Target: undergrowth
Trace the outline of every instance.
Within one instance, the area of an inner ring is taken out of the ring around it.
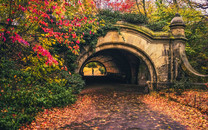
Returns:
[[[59,75],[59,78],[51,77],[54,80],[50,81],[44,81],[37,79],[37,75],[35,75],[34,71],[25,71],[18,69],[14,61],[5,60],[4,58],[1,59],[0,70],[0,100],[1,111],[0,114],[0,129],[17,129],[23,124],[27,124],[33,121],[35,116],[39,111],[43,111],[45,109],[49,109],[53,107],[62,107],[74,103],[76,100],[76,96],[75,94],[79,92],[82,88],[84,84],[82,80],[80,75],[74,74],[70,75],[67,71],[61,70],[55,72]]]

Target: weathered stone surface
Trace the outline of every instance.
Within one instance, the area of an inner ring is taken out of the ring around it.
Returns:
[[[162,81],[168,81],[167,76],[168,78],[168,70],[166,69],[160,72],[158,71],[161,71],[157,68],[162,68],[160,67],[168,64],[167,58],[168,60],[168,53],[164,52],[164,46],[168,45],[168,40],[166,40],[167,42],[161,42],[161,43],[152,39],[139,34],[138,31],[136,34],[130,31],[126,29],[121,31],[121,35],[120,35],[115,31],[109,31],[105,37],[99,37],[98,42],[94,52],[89,52],[85,54],[80,56],[80,60],[78,62],[79,68],[80,68],[90,55],[107,49],[117,49],[124,50],[130,52],[141,59],[146,64],[150,74],[150,79],[148,79],[155,82]],[[112,73],[112,68],[111,71]]]

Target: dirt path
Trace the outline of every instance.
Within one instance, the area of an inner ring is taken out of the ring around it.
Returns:
[[[84,90],[81,94],[91,96],[94,101],[95,110],[93,116],[95,117],[91,117],[90,120],[85,120],[81,122],[77,122],[75,121],[62,127],[66,129],[186,129],[186,127],[170,119],[166,116],[153,111],[149,110],[145,104],[141,102],[140,98],[141,99],[143,95],[136,87],[117,86],[101,86],[99,87],[95,86],[91,86]]]
[[[24,129],[75,129],[81,130],[85,129],[102,130],[134,129],[153,130],[167,129],[174,130],[184,130],[188,129],[194,130],[199,129],[203,130],[208,128],[208,117],[202,114],[194,108],[189,107],[170,101],[161,97],[157,97],[143,94],[139,88],[138,90],[138,86],[130,86],[114,84],[115,85],[90,86],[86,87],[80,94],[76,103],[72,105],[62,108],[55,108],[51,110],[46,110],[42,112],[36,117],[36,121],[32,122],[27,128],[21,128]]]

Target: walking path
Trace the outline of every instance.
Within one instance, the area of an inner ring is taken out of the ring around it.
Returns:
[[[145,104],[141,102],[141,99],[143,94],[135,87],[128,87],[124,86],[120,85],[122,86],[110,86],[92,87],[85,89],[82,93],[82,95],[90,95],[95,98],[95,103],[96,111],[94,112],[96,116],[90,120],[88,120],[81,122],[77,123],[76,121],[61,128],[82,129],[97,129],[95,128],[104,129],[159,129],[185,129],[186,127],[170,119],[166,116],[150,110],[148,108]]]
[[[146,95],[142,93],[138,86],[129,86],[123,85],[113,84],[111,85],[101,85],[87,86],[81,93],[78,97],[77,102],[73,105],[62,108],[55,108],[52,110],[46,110],[42,113],[39,114],[36,118],[36,122],[31,123],[27,128],[34,129],[41,129],[45,128],[54,129],[77,129],[79,130],[84,129],[103,130],[134,129],[152,130],[167,129],[173,130],[200,129],[204,129],[208,128],[208,123],[207,116],[202,114],[198,111],[192,108],[186,106],[182,106],[174,102],[166,100],[162,98],[156,98],[153,96]]]

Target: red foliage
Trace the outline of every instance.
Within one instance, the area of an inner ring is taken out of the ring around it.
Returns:
[[[0,31],[0,40],[7,43],[11,42],[15,43],[17,42],[27,46],[31,45],[27,41],[21,37],[26,34],[27,36],[27,33],[22,33],[22,30],[24,30],[28,30],[35,29],[32,27],[37,27],[42,29],[46,35],[45,37],[52,38],[54,39],[61,44],[66,44],[67,47],[72,50],[73,53],[76,54],[79,47],[78,45],[83,37],[84,36],[76,34],[76,30],[79,30],[79,28],[84,27],[88,24],[94,24],[95,20],[91,20],[85,16],[83,14],[83,18],[79,16],[80,17],[74,17],[74,19],[68,20],[66,20],[64,14],[64,10],[67,10],[67,7],[71,7],[71,3],[67,3],[59,4],[53,0],[44,1],[40,0],[30,0],[28,3],[11,1],[12,9],[10,6],[9,7],[7,2],[2,2],[2,6],[4,6],[6,10],[11,10],[12,14],[6,15],[4,15],[9,17],[7,18],[3,18],[2,22],[4,22],[7,26]],[[32,49],[38,54],[36,55],[42,54],[42,55],[47,57],[47,59],[46,64],[52,65],[52,62],[56,64],[59,63],[51,56],[50,52],[46,50],[39,45],[34,45],[36,46]],[[17,21],[14,22],[17,23],[19,27],[17,28],[21,28],[23,29],[21,30],[17,29],[16,28],[12,30],[13,26],[13,19],[17,20],[17,17],[21,17],[22,14],[23,14],[27,13],[28,16],[24,17],[25,19],[26,20],[21,20],[21,18]],[[53,14],[53,15],[57,14],[56,19],[50,15]],[[80,0],[78,6],[83,6]],[[55,3],[53,5],[49,4],[49,3],[53,2]],[[50,24],[54,24],[55,22],[55,25],[51,27]],[[59,29],[64,29],[64,31],[62,30]],[[37,44],[41,44],[39,43],[34,43]],[[35,44],[31,44],[32,46]]]
[[[46,65],[49,65],[47,64],[52,65],[52,63],[55,63],[57,66],[58,63],[51,55],[49,51],[45,49],[40,45],[35,45],[37,46],[33,47],[34,52],[38,52],[37,53],[38,58],[40,53],[42,56],[46,56],[47,58]]]
[[[23,40],[21,36],[16,33],[14,33],[15,35],[10,37],[13,43],[16,41],[19,41],[17,42],[22,43],[27,46],[30,46],[30,44],[26,41],[24,39]]]
[[[96,6],[99,8],[104,8],[104,9],[108,8],[118,11],[124,12],[128,12],[132,11],[130,9],[135,5],[135,1],[133,0],[95,0]]]

